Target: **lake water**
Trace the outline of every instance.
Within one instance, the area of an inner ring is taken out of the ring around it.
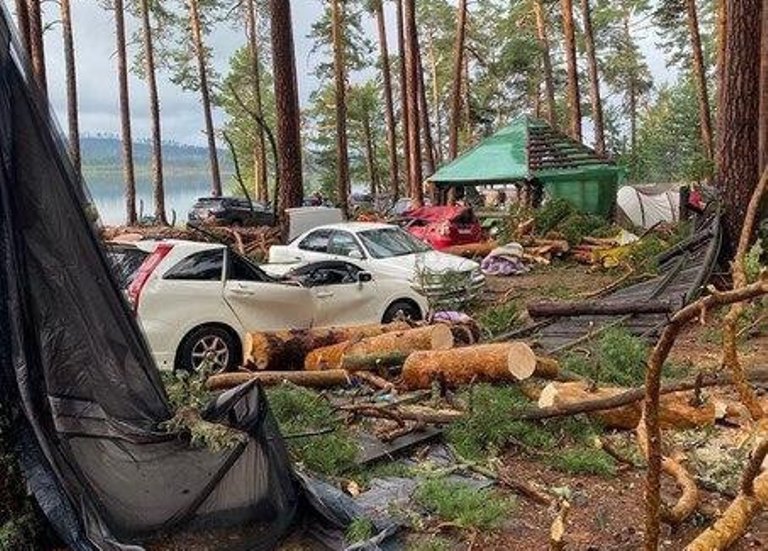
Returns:
[[[180,174],[164,174],[167,218],[172,221],[175,210],[177,224],[186,223],[187,214],[197,198],[210,195],[210,180],[207,174],[194,173]],[[125,205],[122,173],[106,172],[92,172],[84,174],[89,189],[100,215],[102,223],[109,225],[123,224],[125,220]],[[137,197],[137,210],[139,215],[151,216],[154,212],[151,178],[148,174],[138,173],[136,177]],[[222,178],[225,182],[228,177],[223,174]]]

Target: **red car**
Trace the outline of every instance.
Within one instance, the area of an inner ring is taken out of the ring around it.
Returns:
[[[431,206],[414,209],[403,214],[406,221],[405,228],[413,235],[439,250],[456,245],[461,245],[483,241],[484,237],[483,229],[470,207],[462,206]]]

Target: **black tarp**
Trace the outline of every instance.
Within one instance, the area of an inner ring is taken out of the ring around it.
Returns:
[[[8,13],[2,10],[0,26],[0,397],[13,406],[15,435],[27,484],[65,544],[75,550],[119,550],[140,548],[148,538],[185,533],[216,534],[216,530],[237,527],[224,538],[208,537],[205,549],[270,548],[285,534],[298,512],[302,492],[260,387],[248,385],[224,394],[204,412],[205,418],[232,426],[248,435],[239,445],[221,452],[190,447],[184,438],[160,430],[159,426],[171,416],[168,401],[143,335],[114,282],[94,229],[94,210],[71,165],[44,102],[31,83],[17,45],[11,39]]]

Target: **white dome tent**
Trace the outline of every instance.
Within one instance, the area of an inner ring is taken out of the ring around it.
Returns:
[[[667,222],[674,223],[678,222],[680,213],[680,190],[681,184],[663,184],[648,186],[631,186],[627,185],[620,188],[617,195],[617,205],[620,217],[622,213],[635,227],[650,228],[661,222]]]

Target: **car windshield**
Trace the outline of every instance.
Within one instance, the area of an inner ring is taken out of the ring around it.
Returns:
[[[432,249],[428,245],[412,236],[398,227],[380,229],[363,231],[358,234],[366,248],[372,257],[381,259],[426,252]]]

